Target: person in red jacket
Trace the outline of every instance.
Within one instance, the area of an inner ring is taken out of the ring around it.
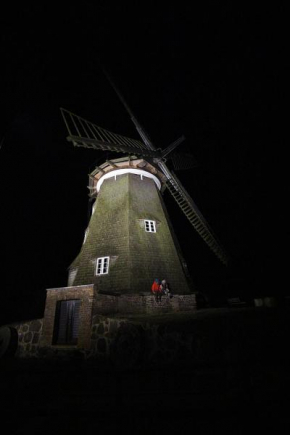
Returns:
[[[157,302],[160,302],[161,300],[162,293],[161,292],[161,288],[160,284],[159,279],[155,279],[152,285],[151,290],[156,299]]]

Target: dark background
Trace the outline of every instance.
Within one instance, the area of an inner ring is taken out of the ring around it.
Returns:
[[[231,264],[227,267],[222,265],[196,233],[166,191],[164,196],[176,232],[197,289],[205,293],[213,305],[221,303],[228,296],[240,296],[248,300],[261,295],[276,294],[277,290],[266,288],[262,281],[270,258],[265,231],[260,212],[267,214],[266,194],[261,185],[261,170],[264,165],[265,151],[271,144],[272,125],[269,114],[276,111],[275,100],[278,64],[273,60],[274,36],[273,11],[240,8],[229,2],[204,2],[197,6],[160,5],[137,2],[133,5],[88,2],[52,10],[48,3],[20,6],[3,14],[1,26],[1,96],[3,113],[1,119],[1,216],[4,260],[1,265],[1,282],[0,307],[1,323],[43,315],[46,288],[66,286],[68,266],[79,252],[88,220],[88,173],[107,156],[100,152],[74,147],[66,141],[67,133],[58,108],[63,107],[114,132],[138,138],[135,128],[100,69],[98,59],[109,69],[136,116],[148,132],[156,147],[165,147],[183,133],[187,138],[179,150],[192,152],[198,164],[194,169],[177,174],[231,256]]]

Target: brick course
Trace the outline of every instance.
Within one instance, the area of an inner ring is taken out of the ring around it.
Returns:
[[[51,346],[52,344],[55,320],[56,306],[58,301],[74,299],[81,299],[80,313],[79,332],[78,342],[76,346],[78,348],[86,349],[90,347],[90,336],[93,304],[94,298],[94,289],[93,285],[87,285],[85,286],[69,287],[49,289],[47,291],[47,296],[44,317],[42,335],[40,343],[41,346]]]
[[[163,296],[160,303],[156,302],[155,298],[152,294],[135,295],[129,294],[116,296],[97,294],[95,298],[93,310],[93,314],[118,314],[116,313],[125,314],[147,314],[176,312],[191,311],[196,309],[196,299],[195,294],[187,295],[176,295],[171,298],[167,296]]]

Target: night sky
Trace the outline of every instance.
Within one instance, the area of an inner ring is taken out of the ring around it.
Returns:
[[[179,150],[193,153],[198,166],[190,171],[179,172],[178,176],[231,256],[229,267],[223,266],[196,233],[166,191],[164,197],[174,227],[197,289],[208,295],[213,304],[228,296],[239,296],[249,299],[264,293],[261,281],[268,258],[260,211],[265,208],[265,196],[260,181],[265,149],[270,143],[271,125],[268,114],[275,109],[273,101],[276,83],[276,71],[268,56],[273,47],[270,13],[239,8],[230,2],[202,2],[202,6],[160,6],[137,2],[128,8],[121,2],[114,6],[105,2],[84,1],[77,6],[70,5],[66,10],[52,10],[48,4],[38,3],[33,6],[20,6],[8,12],[1,22],[1,105],[4,110],[1,119],[1,214],[4,262],[2,261],[0,307],[1,323],[42,316],[46,288],[66,286],[67,268],[79,252],[88,220],[88,173],[108,156],[101,152],[74,147],[66,139],[67,133],[58,108],[63,107],[111,131],[135,138],[139,138],[134,126],[100,69],[99,60],[108,68],[136,116],[147,131],[156,147],[165,147],[184,133],[186,138]]]

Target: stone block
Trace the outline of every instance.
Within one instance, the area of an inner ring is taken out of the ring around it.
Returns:
[[[32,332],[27,332],[24,336],[24,342],[27,343],[31,342],[33,337],[33,336]]]
[[[40,333],[36,332],[33,334],[32,343],[33,344],[38,344],[40,340]]]
[[[38,320],[35,320],[31,322],[29,329],[32,332],[39,332],[41,330],[42,326],[42,321]]]

